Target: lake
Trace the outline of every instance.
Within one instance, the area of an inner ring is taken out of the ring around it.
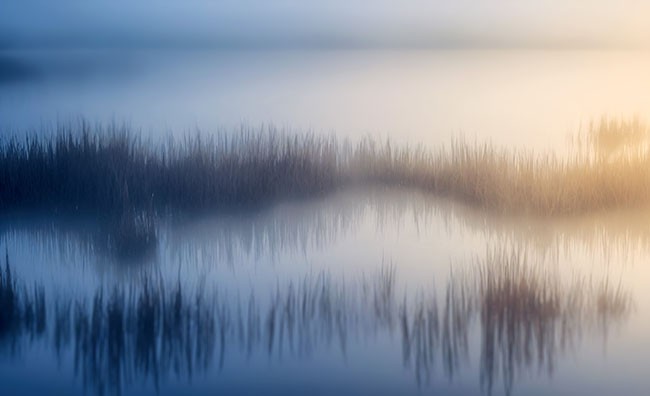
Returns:
[[[630,51],[368,51],[90,51],[25,51],[5,52],[0,59],[5,77],[0,77],[0,125],[4,128],[35,128],[82,117],[92,121],[126,121],[150,133],[172,132],[181,134],[199,128],[207,132],[249,125],[270,124],[300,132],[308,131],[357,138],[369,135],[437,147],[460,135],[505,145],[556,149],[582,125],[605,116],[649,116],[650,112],[646,94],[650,88],[650,78],[645,71],[650,67],[650,53]]]
[[[645,394],[650,385],[646,367],[650,353],[650,271],[646,266],[650,251],[649,210],[620,211],[559,218],[497,215],[415,191],[358,187],[316,199],[281,202],[251,210],[164,217],[157,221],[158,243],[154,251],[140,257],[116,257],[105,245],[105,231],[93,216],[0,212],[0,305],[0,381],[9,394],[292,394],[487,394],[540,395]],[[234,132],[240,126],[274,125],[292,132],[310,132],[357,140],[367,136],[435,149],[459,136],[527,150],[565,152],[570,135],[601,116],[649,116],[650,53],[617,51],[114,51],[16,51],[0,54],[0,123],[3,138],[22,133],[50,133],[47,128],[83,117],[92,122],[128,122],[153,139],[188,133]]]

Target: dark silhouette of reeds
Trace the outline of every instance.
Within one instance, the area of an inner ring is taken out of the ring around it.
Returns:
[[[229,207],[246,208],[297,197],[314,197],[346,186],[370,184],[416,188],[494,211],[548,215],[573,214],[646,205],[650,203],[650,156],[647,144],[640,144],[648,135],[647,127],[637,120],[627,121],[602,120],[581,135],[574,155],[567,158],[498,149],[489,144],[472,144],[456,140],[451,146],[434,152],[418,147],[397,147],[389,141],[382,144],[367,138],[356,144],[313,135],[286,135],[272,128],[256,130],[243,128],[233,133],[207,136],[198,134],[179,140],[170,139],[161,143],[145,142],[126,126],[92,126],[85,122],[58,127],[52,137],[32,136],[25,139],[5,138],[0,142],[0,209],[44,209],[101,212],[113,217],[127,214],[147,213],[169,209],[186,211]]]
[[[330,189],[336,176],[336,158],[334,148],[328,140],[311,136],[287,137],[273,131],[256,131],[243,129],[237,134],[207,137],[199,134],[178,141],[172,140],[154,146],[151,142],[144,142],[125,126],[92,127],[86,122],[71,126],[59,126],[53,138],[30,137],[23,141],[15,139],[3,140],[0,150],[0,208],[48,208],[85,211],[105,211],[123,213],[125,209],[146,210],[153,208],[198,209],[225,206],[250,206],[292,196],[311,195]]]

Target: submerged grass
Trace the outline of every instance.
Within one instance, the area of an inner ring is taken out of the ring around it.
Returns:
[[[638,120],[626,121],[600,120],[579,136],[572,155],[565,157],[496,148],[492,145],[455,141],[448,147],[433,152],[419,147],[395,147],[390,141],[382,143],[367,139],[355,144],[330,138],[307,135],[290,136],[272,128],[256,130],[243,128],[235,133],[207,137],[200,134],[154,144],[143,140],[126,126],[92,126],[86,122],[60,127],[49,137],[12,138],[0,140],[0,210],[17,209],[40,209],[101,211],[115,214],[153,212],[164,210],[198,210],[225,207],[248,207],[271,203],[278,200],[321,195],[347,186],[367,184],[416,188],[497,212],[545,215],[569,215],[650,205],[650,151],[647,144],[648,128]]]

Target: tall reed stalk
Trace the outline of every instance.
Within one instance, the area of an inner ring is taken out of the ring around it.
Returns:
[[[32,136],[25,139],[7,138],[0,140],[0,210],[20,209],[82,210],[115,213],[167,210],[198,210],[214,208],[259,206],[280,200],[316,196],[349,186],[366,184],[419,189],[497,212],[545,215],[565,215],[650,205],[650,156],[647,127],[637,120],[627,121],[602,121],[593,124],[576,139],[573,154],[567,157],[495,148],[492,144],[471,144],[461,140],[454,140],[450,146],[433,152],[420,147],[396,146],[390,141],[381,143],[368,138],[357,143],[312,135],[289,135],[272,128],[258,130],[243,128],[233,133],[207,136],[199,134],[155,143],[144,140],[125,126],[91,126],[85,122],[59,127],[51,137]]]

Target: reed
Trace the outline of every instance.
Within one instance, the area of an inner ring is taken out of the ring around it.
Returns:
[[[569,215],[650,205],[650,151],[648,147],[648,128],[638,120],[626,121],[601,120],[579,134],[573,153],[569,157],[495,148],[492,144],[469,143],[457,139],[448,147],[435,151],[417,147],[397,147],[389,141],[382,144],[369,138],[356,143],[311,135],[287,135],[273,128],[252,129],[242,128],[234,133],[205,136],[201,134],[154,143],[144,140],[124,125],[92,126],[85,122],[60,127],[50,137],[32,136],[25,139],[5,138],[0,141],[0,210],[31,209],[86,211],[106,213],[114,217],[127,213],[157,212],[165,210],[185,211],[267,205],[280,200],[317,196],[350,186],[363,185],[415,188],[461,201],[467,204],[502,213],[526,213],[538,215]]]

